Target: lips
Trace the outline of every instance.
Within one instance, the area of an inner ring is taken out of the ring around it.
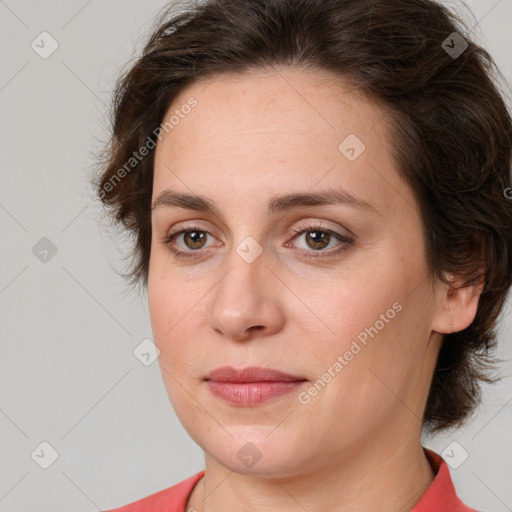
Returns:
[[[216,397],[231,405],[246,406],[252,406],[289,393],[297,390],[307,381],[303,377],[291,375],[278,370],[259,367],[248,367],[240,369],[225,366],[214,370],[208,374],[205,380],[211,393]]]
[[[260,367],[249,367],[238,369],[229,366],[225,366],[216,369],[209,373],[205,380],[219,382],[242,383],[267,382],[285,382],[302,381],[307,380],[302,377],[291,375],[278,370]]]

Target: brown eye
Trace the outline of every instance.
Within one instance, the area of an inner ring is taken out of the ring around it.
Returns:
[[[201,249],[204,245],[206,241],[206,232],[197,230],[192,231],[183,231],[183,240],[186,246],[191,249]]]
[[[309,247],[316,250],[324,249],[328,246],[331,239],[330,233],[323,231],[308,231],[306,233],[305,240]]]
[[[284,245],[288,247],[292,246],[295,247],[300,255],[306,258],[326,258],[335,256],[345,251],[354,244],[354,240],[337,232],[330,229],[323,228],[319,222],[306,222],[291,230],[289,235],[293,237],[293,243],[288,242]]]
[[[189,256],[194,257],[203,249],[207,246],[207,238],[210,233],[204,230],[193,227],[189,227],[189,229],[183,229],[168,235],[161,243],[168,246],[172,252],[181,257]]]

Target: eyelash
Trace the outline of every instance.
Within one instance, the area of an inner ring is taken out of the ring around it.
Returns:
[[[355,243],[353,240],[330,229],[322,228],[320,222],[310,222],[301,224],[296,228],[292,229],[287,235],[293,238],[298,238],[298,236],[311,231],[319,231],[333,236],[342,243],[340,248],[327,251],[321,250],[311,250],[299,249],[299,252],[307,259],[316,259],[333,257],[342,253]],[[209,232],[196,226],[186,226],[186,229],[182,229],[174,233],[167,235],[161,243],[166,246],[170,246],[173,240],[180,235],[186,233],[196,231],[210,234]],[[195,259],[201,257],[202,250],[190,250],[184,251],[169,248],[177,259]]]

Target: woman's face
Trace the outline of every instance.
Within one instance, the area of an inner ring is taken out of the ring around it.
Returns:
[[[387,445],[401,444],[421,431],[421,418],[441,338],[434,326],[450,320],[440,305],[438,287],[429,285],[421,222],[413,194],[398,174],[389,153],[387,117],[378,106],[351,92],[346,85],[328,74],[283,68],[245,76],[225,76],[192,84],[174,100],[163,122],[175,115],[156,149],[153,192],[152,233],[148,294],[152,326],[164,381],[175,411],[189,434],[213,459],[233,471],[250,474],[288,475],[336,463],[342,456],[376,448],[385,437]],[[292,375],[298,380],[285,384],[213,384],[206,380],[211,371],[223,366],[271,368]],[[202,198],[182,200],[161,195],[166,192]],[[286,391],[261,400],[261,393]],[[232,397],[214,394],[218,388]],[[168,245],[161,242],[176,233]],[[254,400],[245,403],[239,393]]]

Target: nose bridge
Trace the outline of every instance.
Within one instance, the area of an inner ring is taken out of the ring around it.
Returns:
[[[268,226],[263,223],[260,229],[257,228],[259,222],[257,219],[261,209],[258,202],[256,201],[252,204],[239,204],[237,209],[232,212],[233,218],[237,219],[233,224],[231,230],[231,242],[228,244],[229,250],[226,254],[226,266],[229,270],[229,274],[237,274],[238,280],[247,281],[252,285],[257,283],[259,280],[255,277],[269,271],[265,268],[272,256],[268,253],[268,246],[264,239],[265,234],[268,230]],[[267,248],[264,252],[264,246]]]
[[[270,271],[267,267],[268,259],[268,254],[264,254],[262,245],[252,236],[246,236],[239,242],[234,244],[226,258],[226,273],[219,283],[216,294],[216,302],[227,301],[223,306],[225,308],[238,309],[241,311],[247,307],[254,307],[259,301],[262,291],[262,285],[266,280],[264,274]]]
[[[225,272],[215,288],[213,303],[211,307],[210,323],[213,328],[231,338],[246,338],[248,330],[253,326],[264,327],[266,331],[274,331],[279,328],[282,317],[278,299],[276,295],[277,288],[271,284],[275,278],[269,267],[270,255],[264,251],[263,247],[253,236],[244,236],[240,242],[233,244],[226,260]]]

